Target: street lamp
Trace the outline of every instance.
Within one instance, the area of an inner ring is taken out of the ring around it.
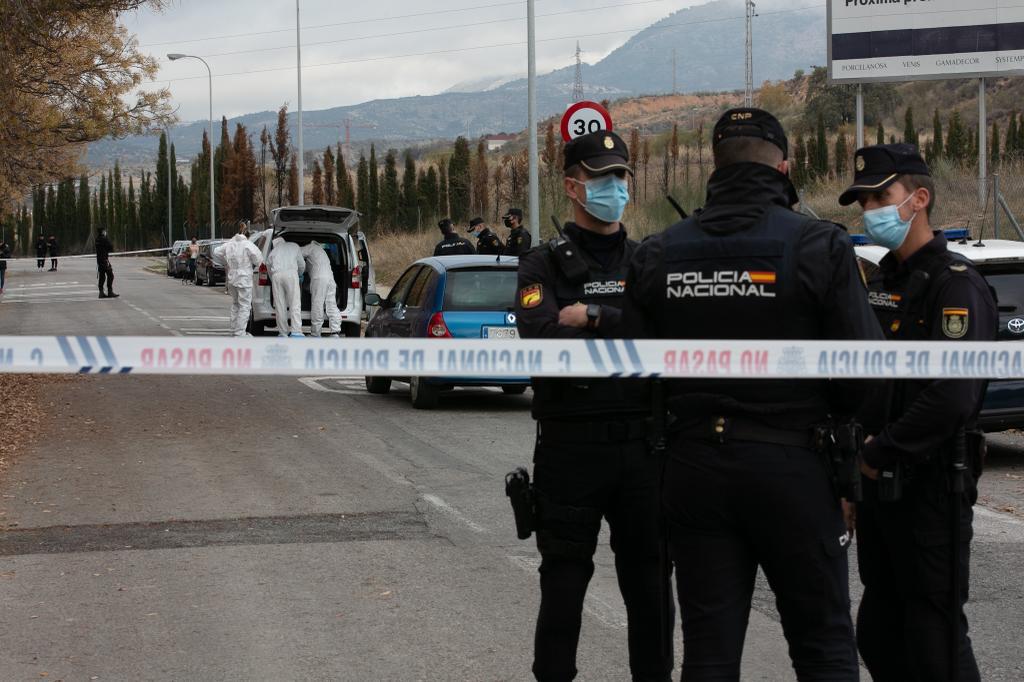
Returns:
[[[207,68],[209,79],[209,133],[210,155],[209,167],[210,183],[210,219],[211,239],[215,239],[215,185],[213,153],[213,118],[212,95],[212,72],[207,62],[200,57],[193,55],[188,55],[180,53],[170,53],[166,56],[169,60],[174,61],[185,58],[193,58],[202,62]]]

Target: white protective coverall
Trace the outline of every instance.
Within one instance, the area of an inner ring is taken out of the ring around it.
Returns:
[[[300,276],[305,273],[305,262],[299,246],[279,237],[274,239],[267,263],[271,278],[278,336],[302,335]]]
[[[337,288],[329,257],[321,244],[314,240],[300,249],[306,261],[307,271],[310,278],[311,306],[311,332],[313,336],[320,337],[325,313],[328,319],[331,334],[339,334],[341,329],[341,313],[337,306]]]
[[[227,269],[226,284],[228,292],[232,299],[230,325],[232,336],[247,336],[246,327],[251,312],[253,278],[253,270],[263,263],[261,251],[244,234],[237,234],[230,240],[214,249],[214,257],[223,260]]]

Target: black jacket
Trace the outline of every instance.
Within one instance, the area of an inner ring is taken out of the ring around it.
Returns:
[[[476,252],[481,255],[501,255],[503,251],[503,246],[501,241],[496,234],[492,232],[489,228],[484,228],[478,237]]]
[[[113,245],[109,238],[102,235],[97,235],[95,242],[95,248],[97,263],[103,265],[107,264],[110,254],[113,250]]]
[[[525,253],[531,248],[532,242],[532,236],[524,227],[520,226],[512,230],[505,245],[503,255],[510,256],[520,256]]]
[[[42,258],[46,256],[47,248],[47,243],[45,239],[39,239],[36,243],[36,254],[38,258]]]
[[[470,242],[454,233],[447,233],[442,241],[438,242],[433,251],[433,256],[462,255],[471,255],[477,253]]]

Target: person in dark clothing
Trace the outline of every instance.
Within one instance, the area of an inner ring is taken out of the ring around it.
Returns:
[[[42,236],[38,236],[35,247],[37,259],[37,269],[41,269],[44,267],[47,250],[47,244],[46,239]]]
[[[503,251],[503,255],[510,256],[520,256],[530,249],[532,244],[532,236],[522,225],[523,213],[521,209],[517,208],[510,208],[503,218],[503,224],[511,230]]]
[[[485,225],[482,218],[476,217],[470,221],[468,230],[473,236],[477,238],[476,252],[481,255],[501,255],[503,248],[500,238],[495,234]]]
[[[9,246],[6,242],[0,242],[0,292],[3,292],[5,286],[5,282],[7,266],[7,259],[11,258],[11,252]]]
[[[872,436],[863,451],[864,499],[857,507],[858,562],[864,591],[857,618],[857,642],[865,664],[875,680],[956,680],[967,682],[980,680],[963,607],[968,598],[973,509],[977,496],[977,477],[981,473],[979,448],[967,448],[967,432],[974,430],[986,386],[985,380],[934,379],[896,382],[888,387],[877,423],[867,425]],[[888,339],[905,341],[994,341],[999,320],[996,304],[984,279],[970,262],[949,252],[944,234],[931,230],[929,218],[937,198],[928,167],[914,145],[898,144],[863,148],[855,154],[855,182],[839,199],[843,206],[858,202],[864,210],[864,230],[875,243],[890,250],[868,282],[870,300]],[[966,457],[967,472],[954,466],[959,439],[973,457]],[[902,492],[879,480],[880,470],[884,481],[901,480]]]
[[[671,635],[673,614],[669,574],[662,554],[657,497],[660,463],[647,442],[650,407],[649,382],[635,379],[535,379],[532,413],[538,424],[534,460],[541,603],[536,627],[533,672],[538,680],[572,680],[577,673],[576,658],[584,600],[594,569],[593,558],[603,517],[609,524],[619,586],[627,610],[629,662],[633,680],[669,680],[673,664]],[[560,250],[574,254],[578,271],[568,271],[556,255],[557,242],[532,249],[520,258],[516,303],[517,325],[522,338],[595,339],[615,337],[620,319],[624,276],[636,244],[628,238],[620,219],[628,201],[628,149],[617,135],[603,132],[578,138],[565,147],[565,192],[573,203],[574,219],[563,231],[574,248]]]
[[[774,593],[794,669],[800,680],[858,680],[858,662],[850,611],[847,551],[851,539],[841,500],[836,494],[815,440],[816,426],[856,415],[871,388],[861,381],[667,380],[666,404],[673,417],[661,497],[676,571],[684,641],[683,680],[737,680],[758,566],[763,570]],[[626,277],[622,332],[625,337],[671,339],[882,339],[868,302],[849,237],[841,227],[793,212],[798,197],[788,177],[788,144],[782,127],[772,115],[758,109],[733,109],[723,115],[713,130],[714,172],[709,180],[706,205],[700,212],[643,242]]]
[[[99,299],[110,298],[116,298],[120,296],[112,291],[112,284],[114,280],[114,274],[109,255],[113,250],[113,245],[109,239],[105,229],[101,229],[95,241],[95,250],[97,262],[99,295]],[[106,294],[104,291],[104,286],[106,286]]]
[[[55,236],[50,236],[48,240],[48,249],[51,261],[51,266],[49,271],[57,271],[58,258],[60,254],[59,245]]]
[[[439,221],[438,226],[444,238],[435,246],[433,256],[459,255],[471,255],[476,253],[475,249],[469,241],[457,235],[454,230],[451,219],[446,218]]]

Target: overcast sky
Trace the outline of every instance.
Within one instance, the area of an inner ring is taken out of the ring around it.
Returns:
[[[460,83],[494,77],[526,75],[526,2],[522,0],[377,0],[373,2],[326,0],[301,0],[303,87],[303,108],[313,110],[383,98],[436,94]],[[143,11],[123,17],[129,31],[137,34],[141,49],[161,59],[157,86],[168,86],[182,121],[205,119],[209,113],[206,68],[197,60],[166,61],[166,53],[179,52],[203,56],[213,70],[214,117],[231,116],[277,108],[286,101],[293,110],[297,104],[294,0],[173,0],[163,12]],[[701,4],[707,0],[536,0],[539,74],[571,64],[578,37],[586,62],[594,63],[648,25],[684,7]]]

